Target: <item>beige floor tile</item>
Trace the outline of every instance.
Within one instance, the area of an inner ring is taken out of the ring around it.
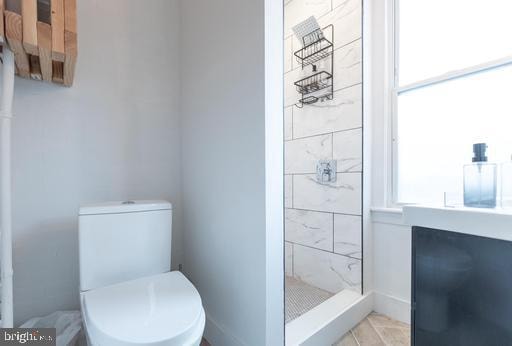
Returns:
[[[367,317],[368,319],[374,327],[390,327],[405,328],[409,328],[409,325],[392,319],[384,315],[373,312]]]
[[[391,346],[410,346],[410,341],[403,332],[403,329],[399,328],[387,327],[375,327],[377,332],[386,345]]]
[[[343,336],[338,342],[333,345],[334,346],[359,346],[359,345],[354,337],[351,332],[349,332]]]
[[[332,346],[410,346],[410,325],[392,319],[386,316],[376,313],[372,313],[355,327],[352,331],[346,334],[337,342]]]
[[[378,335],[376,331],[371,325],[367,319],[365,319],[355,327],[352,331],[358,343],[362,346],[383,346],[385,345]]]
[[[409,326],[408,328],[405,328],[401,330],[402,332],[409,341],[411,338],[411,334]]]

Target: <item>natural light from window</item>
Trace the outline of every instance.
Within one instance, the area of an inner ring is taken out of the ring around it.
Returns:
[[[399,0],[399,67],[400,86],[437,76],[449,71],[462,69],[512,55],[512,0]]]
[[[486,142],[489,147],[488,154],[489,160],[498,163],[510,160],[512,153],[512,64],[507,64],[507,56],[512,61],[512,19],[512,1],[494,0],[489,1],[425,0],[399,0],[398,52],[399,84],[395,91],[397,95],[395,143],[395,203],[427,203],[442,204],[445,191],[451,199],[462,200],[462,173],[463,165],[471,162],[473,143]],[[446,73],[484,65],[497,60],[501,62],[484,70],[475,69],[469,74],[462,72],[449,81],[439,77]],[[416,87],[409,89],[408,84]]]

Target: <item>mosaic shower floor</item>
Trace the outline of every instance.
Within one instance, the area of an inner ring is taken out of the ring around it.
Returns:
[[[333,294],[305,283],[292,277],[287,276],[285,282],[285,300],[286,322],[287,323],[295,319],[333,296]]]

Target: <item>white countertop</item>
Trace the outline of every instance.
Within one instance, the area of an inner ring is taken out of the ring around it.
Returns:
[[[413,226],[418,226],[467,234],[503,240],[512,241],[512,210],[499,208],[491,209],[459,207],[446,207],[424,206],[419,205],[415,206],[403,206],[404,223]]]

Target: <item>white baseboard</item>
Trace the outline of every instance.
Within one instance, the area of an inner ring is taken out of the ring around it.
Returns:
[[[336,295],[290,323],[286,325],[286,346],[306,345],[331,345],[340,338],[373,311],[380,313],[402,322],[410,324],[410,302],[378,292],[371,292],[363,296],[355,296],[356,293],[349,291],[344,291]],[[220,324],[215,322],[207,313],[205,337],[212,346],[247,346]]]
[[[380,293],[381,292],[372,292],[374,305],[373,306],[373,310],[377,312],[385,315],[390,317],[394,319],[405,323],[410,324],[411,312],[411,307],[410,302],[402,299]]]
[[[355,326],[372,311],[373,303],[371,295],[362,296],[352,291],[346,290],[339,293],[286,325],[286,346],[306,345],[318,346],[331,345],[338,340],[347,332]]]
[[[206,313],[206,324],[205,328],[204,337],[212,346],[246,346],[246,344],[239,340],[231,333],[228,330],[217,323]]]

